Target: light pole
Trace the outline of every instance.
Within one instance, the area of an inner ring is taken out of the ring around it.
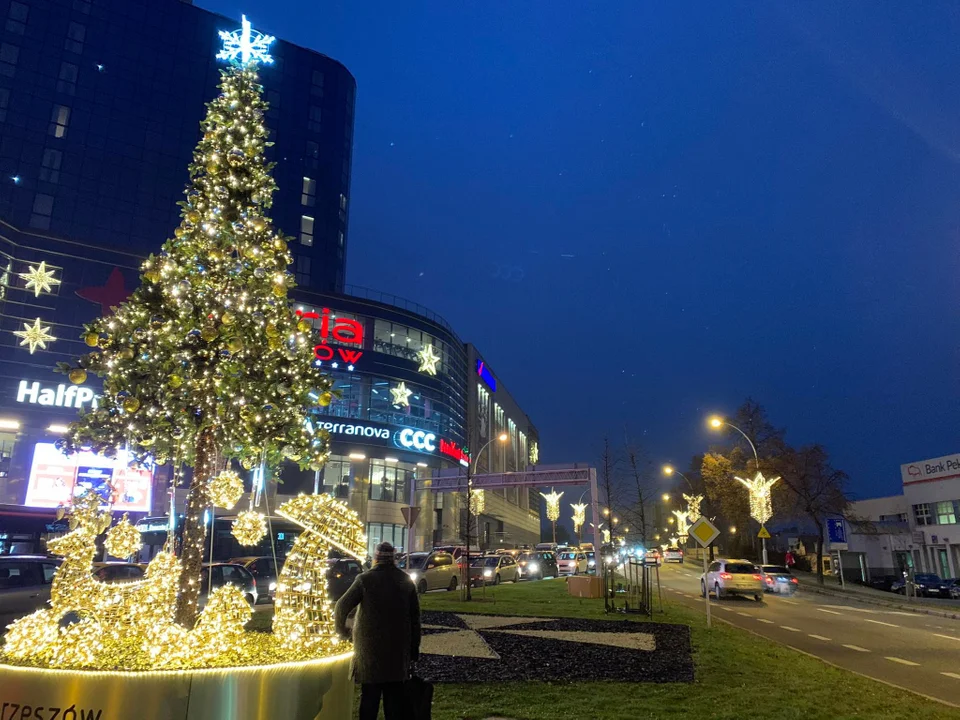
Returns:
[[[553,544],[556,545],[556,523],[560,516],[560,499],[564,493],[562,492],[558,493],[553,488],[549,494],[540,493],[545,500],[547,509],[546,513],[549,520],[551,520],[553,528]]]
[[[585,512],[588,504],[580,503],[573,503],[569,505],[573,511],[572,521],[573,521],[575,531],[578,537],[578,547],[582,545],[581,528],[585,521]]]
[[[470,576],[470,548],[471,532],[470,525],[471,505],[474,504],[473,497],[472,470],[473,465],[478,463],[484,449],[485,449],[496,440],[500,442],[505,442],[509,439],[507,433],[501,433],[497,438],[493,438],[481,447],[473,461],[467,464],[467,479],[468,501],[466,525],[466,543],[464,556],[465,562],[465,569],[466,601],[472,600]],[[479,534],[479,512],[478,514],[478,536]]]
[[[758,453],[754,444],[744,431],[738,427],[717,416],[713,416],[708,421],[711,428],[718,429],[727,426],[737,431],[746,439],[754,454],[756,466],[756,476],[751,480],[734,476],[737,480],[747,488],[749,496],[751,517],[757,520],[765,534],[765,524],[772,516],[771,488],[781,478],[777,477],[766,479],[760,470]],[[764,565],[768,564],[766,537],[761,537],[762,547],[762,561]]]

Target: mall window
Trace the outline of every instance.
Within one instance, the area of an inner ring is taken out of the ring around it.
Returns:
[[[43,151],[42,165],[39,174],[39,179],[46,182],[57,183],[59,180],[59,174],[62,158],[62,152],[59,150],[48,148]]]
[[[423,429],[442,434],[447,431],[447,420],[445,411],[441,410],[442,403],[437,395],[409,383],[405,386],[413,393],[408,397],[409,406],[398,406],[394,405],[390,389],[396,386],[397,382],[376,377],[372,382],[368,412],[370,420]]]
[[[308,140],[306,143],[305,158],[304,162],[307,167],[316,169],[318,166],[320,148],[318,143],[314,141]]]
[[[311,94],[318,97],[323,97],[324,81],[324,75],[322,71],[318,70],[314,70],[312,74],[312,79]]]
[[[315,206],[316,200],[316,180],[305,176],[302,178],[302,182],[301,205],[310,207]]]
[[[295,276],[295,280],[298,286],[309,286],[311,279],[311,261],[310,257],[296,256]]]
[[[338,234],[338,243],[340,248],[343,248],[344,244],[344,233],[341,229]]]
[[[38,193],[35,197],[33,208],[29,223],[30,227],[41,229],[49,229],[54,200],[53,196],[45,194]]]
[[[6,113],[9,103],[9,90],[5,88],[0,88],[0,121],[6,121]]]
[[[321,410],[322,414],[345,418],[365,418],[366,403],[364,399],[364,386],[361,376],[337,372],[332,372],[332,376],[334,381],[333,390],[340,395],[328,407]]]
[[[937,524],[945,525],[948,524],[956,524],[957,520],[957,515],[954,501],[949,500],[937,502],[936,506]]]
[[[342,193],[340,195],[340,209],[341,211],[345,211],[347,206],[347,200],[346,196]]]
[[[5,25],[6,31],[14,34],[23,35],[25,30],[29,9],[24,3],[13,0],[10,5],[7,21]]]
[[[312,132],[321,132],[321,116],[322,114],[320,106],[311,106],[309,110],[308,130]]]
[[[51,116],[51,121],[49,127],[49,134],[57,138],[61,138],[65,137],[70,116],[70,108],[62,105],[54,105]]]
[[[405,546],[406,532],[406,526],[398,524],[372,523],[367,523],[367,529],[368,547],[367,551],[370,558],[374,557],[376,547],[382,542],[389,542],[396,548],[399,553]]]
[[[907,513],[898,513],[896,514],[890,514],[886,515],[882,514],[878,517],[880,522],[907,522]]]
[[[279,92],[275,90],[267,90],[266,97],[266,101],[268,105],[267,116],[274,119],[278,118],[281,105],[281,96]]]
[[[71,22],[68,27],[67,37],[63,48],[68,51],[79,54],[83,51],[86,29],[84,25],[76,22]]]
[[[7,43],[0,43],[0,75],[12,77],[14,76],[19,56],[20,47]]]
[[[414,362],[418,361],[417,353],[427,345],[432,345],[435,351],[441,358],[440,368],[446,367],[448,359],[446,348],[446,344],[438,340],[430,334],[417,329],[383,320],[377,319],[374,326],[374,350],[389,355],[406,358]]]
[[[913,511],[916,525],[920,526],[933,524],[933,520],[931,516],[929,504],[918,504],[913,506]]]
[[[408,498],[409,487],[413,477],[413,472],[400,466],[399,463],[373,459],[370,464],[370,500],[404,503]]]
[[[322,493],[329,494],[341,499],[347,499],[349,494],[350,472],[350,460],[332,456],[324,465],[321,471]]]
[[[302,245],[309,246],[313,246],[314,232],[314,228],[315,222],[313,217],[305,215],[301,216],[299,241]]]
[[[65,93],[70,95],[74,95],[76,90],[76,84],[78,73],[78,68],[75,64],[63,61],[61,64],[57,86],[57,91]]]

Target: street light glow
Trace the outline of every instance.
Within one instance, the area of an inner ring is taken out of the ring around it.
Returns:
[[[507,433],[502,433],[498,436],[498,440],[501,442],[505,442],[509,439]]]
[[[708,421],[710,426],[715,429],[721,428],[723,424],[723,420],[718,416],[711,416]]]
[[[674,472],[674,468],[670,465],[664,465],[662,469],[663,473],[668,476],[672,475]]]
[[[738,529],[734,526],[731,526],[729,530],[730,533],[732,534],[736,534],[737,530]]]
[[[670,501],[670,496],[668,493],[664,493],[662,497],[663,502],[665,502],[665,503]]]

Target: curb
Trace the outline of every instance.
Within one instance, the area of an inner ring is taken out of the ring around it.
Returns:
[[[923,605],[911,605],[888,601],[882,598],[874,598],[855,593],[823,588],[816,585],[804,584],[800,589],[822,595],[847,599],[874,605],[912,612],[919,614],[935,615],[949,619],[960,619],[960,608],[955,611],[944,610],[934,607]]]

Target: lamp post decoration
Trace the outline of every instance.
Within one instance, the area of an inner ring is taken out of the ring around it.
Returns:
[[[682,538],[686,537],[688,534],[688,529],[689,525],[688,520],[688,511],[684,510],[673,510],[672,514],[676,517],[677,535]]]
[[[687,501],[688,507],[687,513],[688,519],[692,522],[699,518],[701,514],[700,507],[704,499],[704,496],[700,494],[688,495],[683,493],[683,498]]]
[[[581,544],[581,529],[585,521],[585,513],[588,506],[583,503],[570,504],[570,506],[573,511],[572,521],[573,519],[574,529],[578,537],[578,545]]]
[[[560,502],[563,492],[558,493],[551,488],[551,492],[546,494],[540,493],[546,502],[546,514],[548,518],[552,523],[553,527],[553,543],[556,544],[556,523],[560,517]]]
[[[750,515],[763,526],[773,515],[771,496],[771,489],[774,484],[779,481],[781,477],[766,478],[758,471],[753,479],[749,480],[739,477],[734,478],[747,488],[749,494],[750,510]]]

